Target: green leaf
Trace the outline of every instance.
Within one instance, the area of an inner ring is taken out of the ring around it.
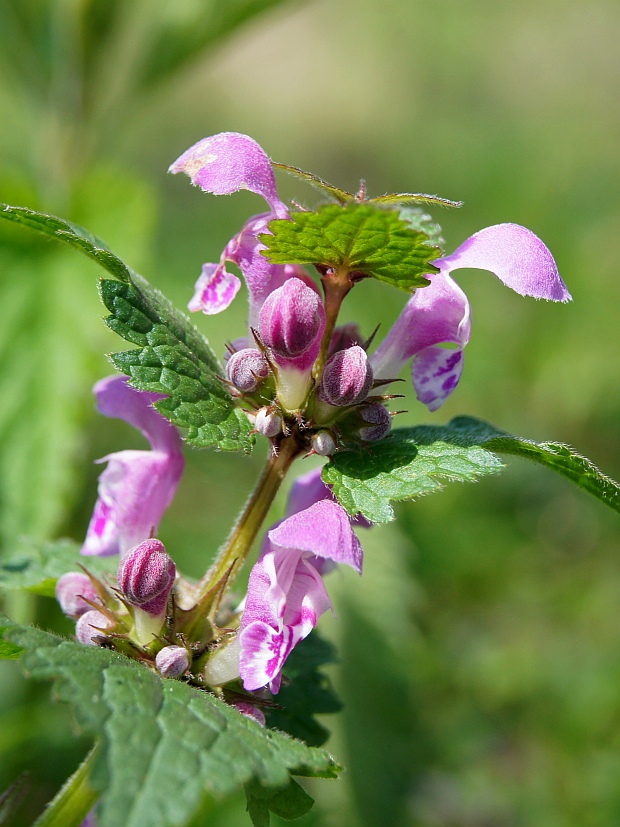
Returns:
[[[53,597],[55,584],[59,577],[68,572],[79,570],[80,564],[97,576],[115,572],[118,565],[117,557],[84,556],[80,554],[80,545],[71,540],[63,539],[52,542],[46,542],[33,539],[22,539],[11,552],[0,559],[0,590],[26,589],[32,592]]]
[[[327,752],[306,746],[284,734],[265,729],[210,694],[178,681],[163,680],[154,672],[109,650],[80,644],[37,629],[14,625],[9,640],[24,649],[21,662],[34,679],[54,680],[56,697],[72,704],[83,731],[101,739],[101,758],[93,781],[108,788],[97,809],[98,827],[169,827],[186,824],[196,812],[205,793],[222,797],[254,780],[274,793],[289,787],[291,775],[335,777],[340,769]]]
[[[78,249],[94,260],[114,276],[123,281],[130,281],[134,275],[132,270],[119,258],[109,250],[105,243],[80,226],[51,215],[20,206],[13,206],[0,202],[0,217],[33,229],[57,239]]]
[[[332,486],[334,494],[350,514],[361,513],[374,523],[386,523],[395,517],[389,501],[411,499],[442,489],[444,481],[474,481],[482,475],[498,472],[503,465],[496,456],[483,448],[475,438],[462,433],[449,426],[422,426],[394,430],[388,437],[363,451],[348,451],[334,456],[331,462],[324,467],[323,480]]]
[[[286,820],[292,820],[300,817],[307,813],[312,808],[314,801],[292,777],[288,786],[275,792],[263,787],[255,781],[245,785],[247,804],[247,809],[254,827],[269,827],[270,821],[270,811]]]
[[[261,252],[272,262],[322,265],[337,268],[346,268],[349,272],[366,275],[408,291],[429,284],[424,275],[438,271],[430,262],[442,252],[430,243],[427,233],[413,229],[400,218],[397,211],[382,208],[366,202],[348,204],[344,206],[333,204],[324,205],[315,212],[300,212],[292,214],[291,220],[277,219],[270,222],[269,229],[272,234],[261,234],[260,239],[268,248]]]
[[[282,170],[300,179],[309,183],[313,186],[337,201],[342,205],[349,203],[355,199],[354,195],[334,185],[330,184],[317,176],[293,166],[272,162],[272,166]]]
[[[0,825],[9,825],[13,818],[28,790],[30,783],[30,777],[28,773],[22,773],[14,783],[0,795]]]
[[[323,639],[314,631],[295,647],[287,659],[283,671],[285,680],[276,699],[277,707],[265,709],[267,724],[271,727],[284,731],[312,746],[320,746],[326,742],[329,736],[328,730],[315,719],[314,715],[339,712],[342,707],[328,677],[320,671],[320,667],[338,660],[335,647]]]
[[[410,499],[441,489],[443,481],[475,481],[480,475],[498,472],[503,465],[492,451],[524,457],[556,471],[616,510],[620,512],[620,485],[600,472],[593,463],[563,444],[548,442],[540,443],[507,434],[482,421],[469,417],[457,417],[445,426],[422,426],[395,430],[385,439],[364,452],[352,451],[336,455],[323,471],[323,481],[333,486],[333,492],[350,514],[361,513],[374,522],[380,523],[390,521],[394,516],[390,501]]]
[[[177,426],[188,429],[187,441],[199,447],[215,446],[222,450],[251,450],[253,439],[250,434],[252,427],[245,413],[235,405],[234,401],[217,375],[222,369],[206,341],[183,314],[173,308],[167,300],[141,277],[135,277],[132,284],[103,279],[100,285],[101,299],[112,315],[105,320],[108,327],[129,342],[138,345],[137,349],[110,355],[115,367],[131,377],[131,384],[138,389],[167,394],[167,398],[156,404],[157,409]]]
[[[435,195],[416,193],[393,193],[367,199],[368,203],[391,205],[422,205],[439,206],[457,208],[463,206],[463,201],[455,201]]]

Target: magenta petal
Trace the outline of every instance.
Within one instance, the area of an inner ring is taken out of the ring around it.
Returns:
[[[349,565],[360,574],[362,569],[363,553],[361,545],[353,531],[346,511],[337,503],[331,500],[321,500],[305,510],[289,517],[268,533],[269,540],[274,545],[284,549],[293,549],[303,552],[308,552],[322,558]]]
[[[488,227],[476,233],[468,239],[451,255],[433,262],[443,271],[449,272],[461,268],[472,268],[488,270],[492,272],[506,285],[520,294],[554,301],[567,302],[572,298],[559,274],[554,259],[546,246],[536,235],[526,228],[516,224],[505,223]]]
[[[446,272],[428,275],[431,282],[429,286],[418,289],[410,299],[383,341],[370,358],[375,379],[395,379],[406,362],[427,348],[444,343],[451,343],[463,348],[469,340],[471,329],[469,303],[465,294]]]
[[[296,478],[291,487],[287,503],[286,512],[287,517],[302,511],[319,501],[325,499],[336,501],[330,487],[322,481],[322,468],[320,467]],[[353,524],[359,527],[368,528],[372,527],[372,523],[360,514],[351,520]],[[325,569],[321,569],[321,573],[325,573]]]
[[[169,171],[174,173],[185,172],[190,176],[192,183],[205,191],[217,195],[233,193],[241,189],[246,189],[263,196],[278,218],[288,218],[288,211],[277,195],[274,175],[269,158],[259,145],[251,138],[243,134],[232,132],[224,132],[201,140],[185,152],[170,166]]]
[[[251,691],[256,690],[278,679],[283,665],[294,644],[292,630],[286,626],[276,629],[269,625],[260,621],[255,621],[244,628],[240,634],[240,649],[239,672],[246,690]],[[278,692],[279,680],[277,687],[272,684],[272,691]]]
[[[227,309],[232,302],[240,288],[241,282],[238,277],[227,272],[224,265],[208,263],[203,265],[201,275],[195,284],[195,293],[188,305],[188,309],[193,312],[200,311],[208,315],[215,315]]]
[[[418,400],[427,406],[431,412],[437,410],[454,390],[459,382],[463,367],[463,351],[459,349],[449,349],[438,347],[430,347],[419,353],[413,361],[412,368],[412,379]]]

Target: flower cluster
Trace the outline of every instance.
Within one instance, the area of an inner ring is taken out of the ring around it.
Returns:
[[[221,377],[234,399],[252,421],[255,432],[270,440],[272,456],[294,459],[305,454],[328,456],[351,447],[384,439],[391,429],[391,415],[386,406],[392,396],[381,392],[409,361],[416,398],[434,412],[458,386],[471,329],[469,301],[450,275],[459,268],[487,269],[519,294],[561,302],[571,299],[546,246],[530,231],[513,223],[487,227],[466,240],[453,254],[436,259],[426,286],[415,290],[392,328],[372,353],[355,323],[337,326],[339,304],[353,285],[353,278],[317,264],[323,288],[298,264],[273,264],[263,254],[271,220],[289,218],[289,209],[278,197],[272,164],[255,141],[239,133],[225,133],[201,140],[171,165],[171,172],[184,172],[204,191],[218,195],[247,189],[264,197],[269,211],[250,218],[225,247],[219,262],[205,264],[188,308],[208,314],[224,312],[240,290],[241,280],[226,269],[230,262],[238,267],[248,288],[249,310],[246,336],[231,343]],[[363,553],[353,525],[367,527],[364,518],[351,519],[321,479],[321,468],[297,478],[291,489],[285,518],[267,531],[260,555],[250,574],[247,595],[237,610],[221,600],[238,558],[198,585],[182,579],[156,535],[162,515],[174,496],[183,468],[181,441],[176,430],[153,406],[162,396],[133,389],[125,378],[105,379],[94,387],[98,408],[104,415],[121,418],[140,430],[151,444],[151,451],[123,451],[106,457],[108,464],[99,481],[99,496],[82,551],[84,555],[119,555],[117,582],[103,583],[87,573],[70,572],[58,581],[57,596],[65,613],[77,620],[76,635],[82,643],[112,645],[156,668],[164,677],[185,679],[208,688],[217,688],[244,713],[262,721],[263,689],[278,693],[286,659],[294,647],[308,635],[331,605],[323,577],[338,564],[346,564],[361,574]]]

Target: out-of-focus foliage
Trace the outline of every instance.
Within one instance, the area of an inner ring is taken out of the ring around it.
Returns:
[[[461,211],[430,210],[443,227],[447,253],[484,225],[510,220],[529,226],[551,248],[575,301],[562,307],[520,298],[482,272],[456,274],[472,302],[475,319],[462,382],[445,407],[431,416],[409,394],[397,424],[443,423],[460,413],[484,418],[513,434],[569,443],[617,479],[620,473],[620,363],[618,353],[620,159],[617,150],[620,127],[620,9],[614,0],[519,0],[514,4],[451,0],[358,0],[321,0],[274,9],[224,42],[203,40],[227,28],[226,15],[277,4],[204,0],[122,2],[71,0],[3,0],[0,4],[0,199],[62,214],[106,239],[115,251],[183,307],[204,261],[213,261],[250,212],[264,209],[261,200],[249,194],[213,199],[164,174],[167,167],[191,142],[222,130],[239,130],[255,137],[276,160],[306,168],[353,192],[363,176],[371,195],[400,190],[438,192],[466,202]],[[364,577],[331,575],[330,589],[339,618],[322,626],[339,645],[343,662],[332,673],[346,708],[328,747],[349,768],[342,782],[310,785],[318,806],[298,823],[326,827],[481,827],[599,827],[620,819],[620,564],[617,515],[548,472],[512,459],[503,475],[397,507],[397,522],[363,534],[366,558]],[[0,491],[5,542],[21,533],[83,537],[95,496],[95,457],[141,444],[128,427],[91,415],[90,384],[110,369],[100,354],[117,346],[103,326],[96,291],[97,269],[82,257],[17,228],[1,231]],[[89,739],[75,739],[70,713],[42,688],[26,684],[16,661],[0,670],[0,791],[30,768],[35,782],[16,823],[27,825],[87,752]],[[261,461],[258,449],[252,459],[194,451],[176,500],[162,525],[162,537],[183,570],[200,575],[246,497]],[[358,319],[367,336],[381,320],[380,338],[405,301],[404,294],[367,279],[349,295],[343,321]],[[245,333],[242,297],[229,312],[196,321],[214,346]],[[70,626],[48,598],[33,606],[12,598],[9,613],[70,634]],[[220,827],[244,823],[244,797],[221,803],[205,801],[204,822]],[[282,173],[280,194],[316,206],[317,192]]]

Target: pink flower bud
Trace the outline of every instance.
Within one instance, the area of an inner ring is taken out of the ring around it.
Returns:
[[[304,354],[320,339],[325,325],[325,313],[321,299],[316,291],[297,278],[293,277],[289,279],[280,287],[272,292],[264,302],[260,315],[259,329],[262,340],[278,356],[288,359],[293,359]]]
[[[373,384],[373,373],[365,351],[362,347],[356,345],[337,352],[329,360],[325,366],[321,380],[319,396],[325,401],[332,405],[341,407],[355,404],[364,400],[368,394]]]
[[[266,722],[265,720],[265,716],[261,709],[246,701],[239,700],[234,702],[234,707],[243,715],[254,720],[262,726],[264,727]]]
[[[172,645],[165,647],[157,653],[155,662],[158,670],[163,677],[170,678],[177,678],[184,674],[189,667],[190,661],[188,652],[184,647]]]
[[[277,436],[282,430],[282,419],[279,414],[267,408],[261,408],[256,415],[254,425],[256,431],[262,435],[269,438]]]
[[[251,348],[245,348],[232,354],[229,359],[226,366],[228,378],[237,389],[244,393],[251,393],[256,391],[262,381],[269,376],[270,370],[267,360],[259,350]]]
[[[112,628],[113,624],[109,617],[98,611],[94,610],[89,610],[82,615],[77,622],[76,627],[76,636],[78,641],[85,645],[97,645],[97,637],[104,635],[106,630]]]
[[[312,447],[315,453],[321,456],[331,456],[336,450],[337,446],[332,434],[328,431],[320,431],[312,437],[311,442]]]
[[[139,544],[124,557],[119,567],[117,576],[119,588],[128,602],[153,616],[158,616],[163,613],[175,578],[176,570],[175,564],[167,554],[162,543],[156,539],[149,539]]]
[[[92,602],[99,600],[99,596],[91,580],[84,572],[68,572],[58,579],[55,591],[56,597],[64,614],[73,618],[78,618],[91,608],[84,598]]]
[[[381,403],[375,402],[360,407],[357,412],[362,421],[369,424],[363,426],[357,430],[357,436],[364,441],[376,441],[384,438],[389,432],[391,428],[391,415]]]

